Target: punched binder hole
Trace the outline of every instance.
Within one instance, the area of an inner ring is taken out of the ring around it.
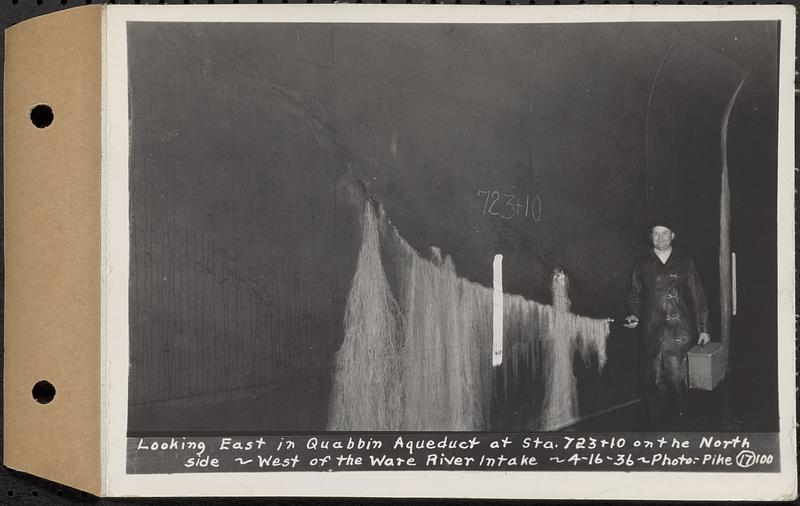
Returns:
[[[52,109],[47,104],[39,104],[32,108],[30,112],[30,118],[33,124],[38,128],[46,128],[52,124],[54,117]]]
[[[32,394],[34,399],[38,402],[42,404],[46,404],[52,401],[55,396],[56,391],[54,386],[49,382],[45,380],[41,380],[35,384],[32,390]]]

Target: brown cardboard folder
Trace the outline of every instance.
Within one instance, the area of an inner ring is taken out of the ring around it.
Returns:
[[[101,6],[88,6],[55,13],[20,23],[6,31],[4,102],[5,347],[4,392],[4,465],[97,494],[101,493],[100,315],[101,89]],[[38,129],[29,118],[33,106],[46,103],[54,113],[52,125]],[[45,380],[55,387],[55,395],[49,403],[38,403],[31,393],[35,383]]]

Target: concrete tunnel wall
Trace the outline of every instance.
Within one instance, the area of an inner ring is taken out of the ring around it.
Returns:
[[[569,272],[573,312],[598,317],[624,317],[631,263],[644,250],[643,229],[653,215],[668,216],[676,223],[683,247],[696,257],[717,322],[720,145],[720,114],[743,72],[751,73],[731,119],[732,175],[734,226],[743,214],[739,243],[754,235],[766,248],[775,241],[758,223],[774,219],[774,158],[777,62],[768,55],[777,43],[777,27],[768,23],[668,24],[494,26],[434,25],[292,25],[158,24],[132,23],[129,33],[132,223],[131,328],[130,430],[323,430],[333,356],[342,339],[342,314],[360,240],[358,211],[339,183],[355,172],[412,246],[424,253],[433,245],[452,256],[460,275],[491,287],[491,256],[504,253],[505,289],[548,304],[550,272],[559,265]],[[602,375],[577,367],[581,412],[586,415],[637,397],[638,333],[615,328],[609,341],[609,361]],[[487,216],[482,191],[537,197],[541,205],[539,219]],[[761,283],[750,282],[741,306],[760,293],[752,318],[767,318],[775,265],[747,259]],[[266,418],[246,402],[255,395],[278,408]],[[738,352],[743,357],[755,348],[752,339],[775,340],[742,333]],[[210,416],[213,405],[226,405],[231,417]]]

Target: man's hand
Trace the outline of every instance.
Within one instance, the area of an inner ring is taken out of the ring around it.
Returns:
[[[704,333],[701,333],[698,340],[698,343],[702,348],[710,342],[710,337],[708,333],[702,332]]]
[[[634,315],[629,316],[625,318],[626,323],[622,325],[627,328],[632,328],[630,329],[636,328],[639,322],[639,321],[638,317]]]

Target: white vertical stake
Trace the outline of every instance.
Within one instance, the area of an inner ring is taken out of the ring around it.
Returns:
[[[502,254],[498,254],[494,256],[493,267],[493,330],[492,353],[492,366],[496,367],[502,364],[503,350],[503,296],[502,273]]]
[[[737,287],[736,264],[736,256],[735,252],[731,252],[731,264],[732,292],[732,315],[737,315]]]

